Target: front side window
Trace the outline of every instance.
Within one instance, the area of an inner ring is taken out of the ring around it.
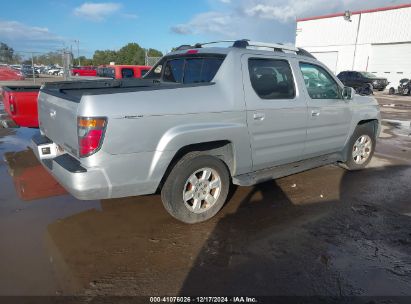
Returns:
[[[367,72],[360,72],[361,75],[367,78],[375,79],[378,78],[377,76],[371,73]]]
[[[305,63],[300,63],[300,67],[309,96],[313,99],[341,99],[341,90],[338,84],[326,70],[319,66],[313,64]]]
[[[263,99],[293,99],[295,96],[295,87],[292,72],[289,63],[285,60],[251,58],[248,62],[249,73],[252,86],[258,96]]]

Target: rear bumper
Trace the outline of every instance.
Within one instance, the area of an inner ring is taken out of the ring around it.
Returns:
[[[70,194],[79,199],[84,200],[91,200],[115,198],[150,194],[155,193],[166,168],[165,164],[160,161],[161,165],[159,170],[153,168],[152,163],[154,156],[153,152],[113,155],[105,153],[101,151],[91,157],[99,158],[98,163],[105,165],[101,166],[86,167],[75,158],[68,154],[63,154],[51,159],[40,159],[38,149],[39,146],[52,143],[53,142],[46,137],[39,134],[32,138],[32,147],[36,156],[42,164]],[[170,152],[166,154],[164,162],[168,163],[174,154]]]
[[[38,147],[42,145],[52,143],[46,136],[37,135],[32,138],[33,151],[42,164],[58,181],[63,187],[75,197],[82,200],[89,200],[109,198],[111,195],[111,187],[107,179],[104,175],[102,171],[97,169],[93,170],[88,170],[82,166],[78,160],[68,154],[63,154],[52,159],[40,159],[38,151]]]

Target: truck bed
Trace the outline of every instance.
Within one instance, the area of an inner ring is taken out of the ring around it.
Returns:
[[[15,125],[23,127],[38,127],[38,122],[37,99],[38,93],[40,89],[40,85],[12,85],[10,86],[3,86],[2,89],[3,105],[4,103],[5,110],[9,116],[8,120],[9,119],[15,123]],[[12,111],[10,103],[13,103],[13,109]]]
[[[158,80],[148,79],[124,79],[120,80],[116,79],[112,79],[108,80],[78,81],[56,82],[48,83],[43,87],[42,91],[48,94],[75,102],[79,103],[83,95],[98,95],[113,94],[129,92],[147,91],[156,90],[169,89],[213,85],[213,83],[202,83],[186,84],[162,82]]]
[[[40,87],[40,85],[32,85],[22,86],[16,85],[13,85],[9,86],[2,86],[2,88],[4,91],[20,93],[18,92],[32,92],[39,91]]]

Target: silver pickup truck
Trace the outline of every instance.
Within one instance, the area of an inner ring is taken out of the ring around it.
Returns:
[[[39,95],[39,111],[40,133],[33,138],[34,149],[42,163],[67,190],[80,200],[103,199],[150,194],[160,191],[164,206],[171,215],[185,223],[197,223],[213,217],[224,205],[231,184],[248,186],[327,164],[340,162],[350,170],[364,168],[370,161],[380,129],[379,106],[373,97],[355,95],[353,89],[345,87],[325,66],[304,50],[277,44],[257,43],[246,40],[237,40],[229,47],[183,46],[162,58],[142,80],[114,80],[54,83],[45,85]]]

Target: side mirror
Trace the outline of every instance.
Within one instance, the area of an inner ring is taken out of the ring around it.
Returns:
[[[353,88],[349,87],[344,87],[342,91],[342,96],[343,100],[345,100],[350,101],[348,100],[353,100],[355,94],[355,90]]]

